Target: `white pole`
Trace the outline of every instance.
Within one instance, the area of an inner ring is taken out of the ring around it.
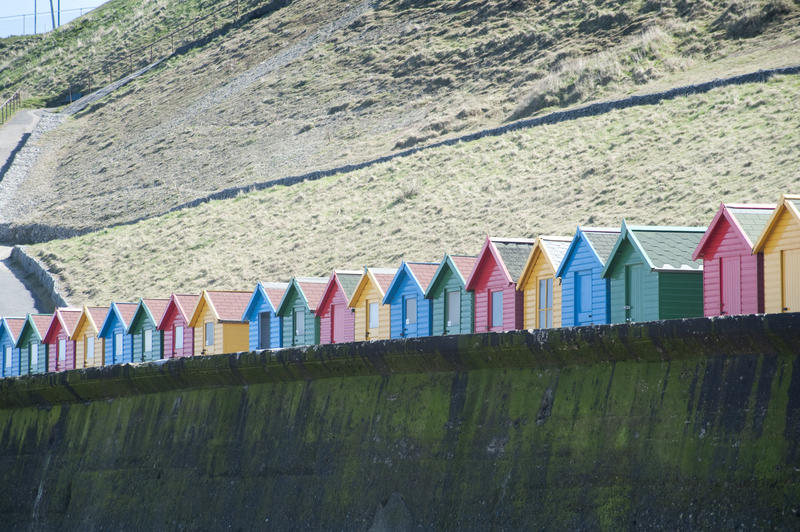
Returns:
[[[34,0],[34,32],[32,33],[36,34],[37,32],[37,0]]]

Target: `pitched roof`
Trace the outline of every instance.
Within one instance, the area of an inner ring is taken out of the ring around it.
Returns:
[[[378,268],[366,267],[359,280],[358,284],[348,302],[348,306],[352,307],[355,300],[359,298],[361,293],[369,283],[374,283],[379,292],[381,299],[385,296],[385,292],[390,286],[394,276],[397,272],[397,268]]]
[[[573,238],[571,237],[540,235],[536,240],[534,245],[529,254],[522,272],[517,282],[517,290],[523,291],[535,269],[535,263],[538,256],[544,256],[546,261],[553,269],[554,273],[558,271],[560,265],[564,257],[572,242]]]
[[[413,274],[423,292],[426,290],[430,283],[439,266],[439,263],[429,262],[407,262],[406,264]]]
[[[265,294],[273,308],[277,308],[285,292],[289,285],[287,282],[260,282]]]
[[[294,278],[301,290],[311,311],[316,312],[319,303],[325,291],[325,288],[328,282],[328,278],[312,277],[307,278]]]
[[[615,228],[593,228],[589,227],[580,229],[587,241],[588,241],[603,264],[605,264],[613,249],[619,236],[620,230]]]
[[[157,299],[143,298],[142,303],[146,306],[150,313],[154,322],[157,324],[162,317],[169,303],[170,299],[166,299],[158,298]]]
[[[420,292],[424,295],[430,283],[441,264],[432,262],[408,262],[404,260],[394,276],[389,286],[385,291],[382,301],[383,304],[389,304],[394,297],[396,292],[401,285],[403,279],[408,278],[412,280]]]
[[[89,317],[93,320],[95,329],[99,331],[99,326],[102,325],[103,320],[107,314],[109,307],[87,307],[89,313]]]
[[[783,194],[771,216],[758,238],[753,247],[753,253],[757,253],[763,251],[764,246],[775,225],[784,211],[788,212],[795,218],[796,222],[800,223],[800,195],[794,194]]]
[[[53,316],[52,314],[31,314],[30,316],[33,323],[40,338],[43,338],[44,334],[46,333]]]
[[[250,299],[252,293],[243,291],[204,291],[217,316],[220,321],[231,321],[240,322],[243,313]]]
[[[12,317],[10,318],[3,318],[4,321],[8,329],[11,334],[12,341],[16,344],[20,334],[26,321],[26,318],[16,318]]]
[[[751,249],[771,217],[776,205],[762,204],[728,204],[722,203],[708,227],[706,232],[692,255],[692,259],[704,258],[706,245],[711,237],[723,221],[735,229],[746,245]]]
[[[535,242],[535,239],[518,239],[496,238],[489,238],[499,254],[513,282],[517,281],[521,274],[531,250]]]
[[[602,276],[606,276],[613,263],[613,258],[624,239],[628,238],[632,244],[646,260],[650,268],[655,271],[702,271],[702,261],[692,260],[692,255],[706,231],[705,227],[629,226],[623,221],[622,230],[609,261],[605,265]]]
[[[82,313],[82,309],[64,308],[60,308],[56,311],[60,318],[61,323],[68,335],[72,334]]]
[[[362,273],[357,271],[339,270],[335,270],[336,275],[347,299],[351,297],[355,290],[362,275]]]
[[[200,299],[200,294],[173,294],[171,298],[174,298],[176,304],[186,320],[188,320],[192,315]]]
[[[95,334],[100,331],[99,330],[98,324],[102,325],[104,320],[108,313],[108,307],[92,307],[84,306],[78,321],[71,336],[72,339],[78,339],[73,337],[79,332],[81,324],[88,323]]]
[[[477,256],[472,256],[450,255],[450,258],[452,262],[465,282],[473,268],[477,259]]]
[[[136,310],[138,307],[138,303],[134,303],[114,303],[118,311],[119,315],[123,322],[126,328],[129,326],[131,321],[135,314]]]

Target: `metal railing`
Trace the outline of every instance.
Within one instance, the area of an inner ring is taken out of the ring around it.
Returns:
[[[2,124],[12,116],[21,105],[21,101],[20,90],[18,90],[0,106],[0,124]]]
[[[155,61],[168,58],[181,49],[210,36],[227,24],[235,23],[242,15],[263,4],[273,3],[278,7],[285,3],[274,0],[232,0],[214,8],[208,13],[201,15],[146,44],[127,50],[122,50],[109,56],[98,66],[94,66],[73,77],[68,86],[69,100],[74,93],[86,94],[99,87],[124,77]]]

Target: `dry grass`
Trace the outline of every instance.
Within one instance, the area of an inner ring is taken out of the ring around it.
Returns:
[[[197,291],[203,288],[252,288],[256,279],[283,280],[293,275],[326,275],[332,268],[398,264],[401,258],[438,260],[444,252],[477,253],[486,234],[529,237],[539,234],[572,234],[576,224],[618,225],[623,217],[637,224],[707,225],[720,201],[769,202],[798,186],[797,154],[800,149],[800,115],[794,111],[800,94],[800,77],[775,78],[767,83],[721,88],[709,93],[510,134],[425,152],[365,170],[289,187],[280,187],[76,238],[32,246],[33,253],[57,270],[72,302],[106,304],[109,300],[165,295],[173,291]]]
[[[709,71],[734,58],[750,57],[749,70],[798,61],[798,7],[769,20],[755,39],[730,39],[724,27],[709,29],[727,7],[702,1],[687,12],[673,5],[634,1],[604,2],[602,11],[587,11],[583,1],[526,3],[510,0],[444,0],[412,3],[390,0],[296,60],[210,107],[198,108],[196,103],[235,77],[314,33],[350,7],[331,0],[297,0],[279,11],[175,60],[128,86],[42,140],[45,156],[27,185],[39,202],[35,209],[17,214],[18,223],[57,223],[71,228],[96,228],[164,212],[167,208],[230,186],[243,185],[369,159],[397,149],[505,122],[511,117],[560,106],[640,91],[668,80],[672,85],[709,77]],[[778,59],[765,52],[785,45]]]

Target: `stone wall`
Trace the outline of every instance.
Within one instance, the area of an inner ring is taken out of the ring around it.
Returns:
[[[797,314],[689,320],[365,343],[217,356],[91,369],[0,381],[0,521],[10,529],[315,529],[374,530],[446,529],[794,528],[798,525],[800,410],[800,318]]]

